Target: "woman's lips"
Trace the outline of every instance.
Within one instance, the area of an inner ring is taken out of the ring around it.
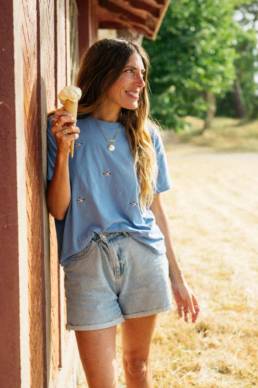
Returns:
[[[126,91],[126,94],[131,98],[137,100],[139,99],[139,94],[138,92],[130,91]]]

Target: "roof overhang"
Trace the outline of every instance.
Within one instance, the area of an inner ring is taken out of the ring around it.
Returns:
[[[133,30],[140,34],[142,34],[148,38],[154,40],[159,30],[160,26],[168,7],[170,0],[98,0],[97,5],[97,19],[99,28],[108,29],[124,29]]]

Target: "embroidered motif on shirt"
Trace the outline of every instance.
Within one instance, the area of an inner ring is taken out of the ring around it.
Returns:
[[[79,146],[80,148],[83,143],[81,142],[76,141],[78,142],[75,142],[75,147],[79,148]]]
[[[134,207],[137,206],[137,202],[133,201],[128,204]]]
[[[77,203],[82,203],[86,201],[86,198],[84,197],[80,197],[80,195],[77,199]]]
[[[102,175],[107,176],[111,176],[112,174],[110,170],[106,170],[102,172]]]

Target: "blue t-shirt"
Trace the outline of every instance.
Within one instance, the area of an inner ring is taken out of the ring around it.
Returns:
[[[58,243],[59,258],[62,265],[66,264],[70,257],[85,248],[92,238],[95,232],[119,232],[124,231],[129,232],[132,237],[149,246],[158,254],[165,253],[164,237],[156,223],[151,209],[141,210],[139,204],[139,187],[136,172],[125,129],[121,123],[114,123],[98,120],[90,116],[86,116],[77,120],[77,125],[80,129],[80,137],[75,142],[74,157],[69,159],[69,167],[71,190],[71,200],[64,219],[55,221]],[[156,154],[157,167],[156,192],[162,192],[170,189],[171,185],[164,148],[160,135],[153,129],[149,129]],[[48,161],[47,180],[51,180],[53,176],[56,156],[56,142],[51,130],[50,119],[48,125]],[[107,140],[111,139],[117,133],[114,152],[107,149]]]

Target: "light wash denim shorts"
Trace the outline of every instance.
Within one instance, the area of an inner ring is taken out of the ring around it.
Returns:
[[[68,263],[64,266],[65,278],[65,290],[67,306],[67,322],[66,326],[68,330],[93,330],[107,328],[119,324],[127,319],[152,315],[172,308],[172,296],[168,270],[168,261],[166,255],[157,255],[149,247],[134,239],[126,232],[116,232],[114,233],[96,233],[88,246],[79,253],[71,257]]]

